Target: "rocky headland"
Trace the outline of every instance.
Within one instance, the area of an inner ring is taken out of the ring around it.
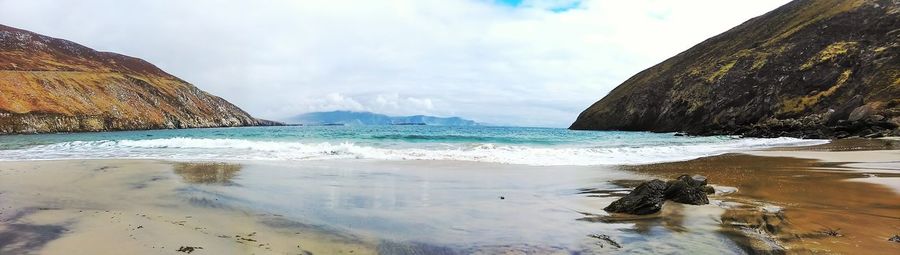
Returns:
[[[70,41],[54,38],[15,28],[0,25],[0,134],[101,131],[188,128],[276,125],[280,123],[254,118],[236,106],[219,97],[209,94],[141,59],[114,53],[97,51]]]
[[[570,128],[578,130],[615,130],[669,132],[683,132],[694,135],[740,135],[752,137],[775,137],[826,138],[900,136],[900,31],[900,0],[795,0],[768,13],[752,19],[633,76],[580,114]]]

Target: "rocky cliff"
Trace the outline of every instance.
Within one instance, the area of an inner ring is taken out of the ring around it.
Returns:
[[[673,132],[678,131],[701,135],[722,134],[738,134],[761,137],[784,136],[811,138],[862,136],[900,135],[900,55],[900,0],[796,0],[777,9],[748,21],[633,76],[580,114],[570,129],[589,130],[619,130]]]
[[[276,123],[256,119],[225,100],[207,93],[143,60],[114,53],[96,51],[70,41],[44,36],[23,30],[0,25],[0,134],[150,129],[269,125]]]

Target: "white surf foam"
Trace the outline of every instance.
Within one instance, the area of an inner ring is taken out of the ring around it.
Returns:
[[[805,140],[789,138],[755,139],[725,139],[721,141],[701,144],[630,147],[548,147],[520,145],[476,144],[455,144],[437,148],[414,147],[406,148],[385,148],[347,143],[311,143],[245,140],[239,139],[204,139],[179,137],[165,139],[102,141],[77,141],[37,146],[26,149],[0,151],[0,160],[76,159],[162,159],[185,160],[317,160],[340,159],[415,160],[452,160],[548,166],[559,165],[627,165],[679,161],[726,153],[781,146],[797,146],[821,144],[826,140]]]

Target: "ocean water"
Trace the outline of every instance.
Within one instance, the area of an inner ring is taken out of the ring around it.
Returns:
[[[711,155],[780,146],[816,145],[827,141],[786,138],[760,139],[723,136],[709,137],[677,137],[670,133],[578,131],[551,128],[404,126],[310,126],[306,127],[262,127],[0,136],[0,160],[97,159],[161,159],[174,161],[171,174],[156,172],[147,176],[107,184],[126,187],[122,196],[157,191],[148,188],[169,180],[182,184],[161,196],[179,206],[214,208],[268,215],[260,219],[278,230],[312,226],[288,231],[325,233],[353,240],[372,240],[385,255],[413,249],[421,254],[499,254],[523,252],[537,254],[675,254],[690,251],[700,254],[746,254],[730,234],[722,230],[728,208],[720,206],[722,197],[711,197],[711,205],[691,206],[669,202],[659,215],[634,219],[611,217],[601,209],[629,190],[617,181],[646,179],[640,173],[621,171],[623,165],[686,160]],[[95,162],[109,169],[129,170],[128,162],[114,160]],[[116,172],[88,170],[85,179]],[[601,235],[616,241],[619,248],[596,238]],[[59,199],[53,198],[42,207],[56,208]],[[73,192],[91,188],[77,185]],[[82,163],[72,163],[73,168],[84,167]],[[195,161],[216,161],[211,164]]]
[[[789,138],[760,139],[725,136],[699,137],[677,137],[670,133],[599,131],[577,131],[555,128],[494,127],[483,126],[461,127],[427,126],[292,126],[288,127],[255,127],[89,133],[0,136],[0,160],[97,159],[233,160],[266,160],[285,161],[308,160],[361,159],[403,161],[408,160],[449,160],[544,166],[561,166],[622,165],[677,161],[732,152],[781,146],[798,146],[820,144],[825,140],[804,140]]]

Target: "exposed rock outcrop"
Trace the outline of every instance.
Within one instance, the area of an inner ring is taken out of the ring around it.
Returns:
[[[733,134],[758,137],[787,136],[809,138],[847,137],[851,136],[874,137],[885,135],[900,135],[900,23],[900,0],[796,0],[766,14],[752,19],[633,76],[580,114],[570,129],[681,132],[698,135]]]
[[[666,200],[685,204],[698,205],[708,204],[707,190],[713,189],[707,183],[706,177],[697,175],[693,176],[683,175],[676,179],[666,182],[656,179],[642,183],[627,195],[615,201],[603,209],[608,212],[641,215],[651,214],[659,212]]]
[[[683,175],[675,180],[667,182],[667,187],[664,193],[665,195],[665,199],[680,203],[698,205],[708,204],[709,202],[703,187],[706,185],[706,178],[702,176],[696,176],[692,177],[687,175]]]
[[[276,125],[280,123],[255,119],[242,110],[223,99],[207,93],[143,60],[110,52],[100,52],[66,40],[48,37],[20,29],[0,25],[0,134],[124,130],[269,125]]]
[[[661,210],[662,206],[665,201],[664,196],[667,186],[665,182],[655,179],[641,184],[635,188],[632,192],[607,206],[604,210],[608,212],[623,213],[641,215],[652,214]]]

